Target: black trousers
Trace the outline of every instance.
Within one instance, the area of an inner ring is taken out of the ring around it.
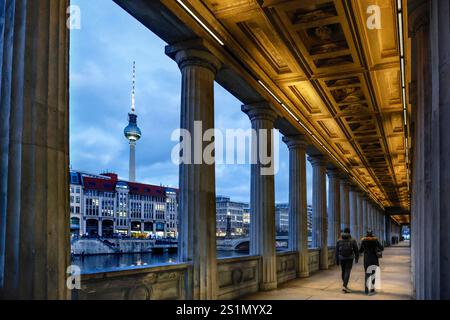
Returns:
[[[346,287],[347,287],[350,277],[351,271],[353,264],[353,259],[348,259],[344,260],[340,260],[340,263],[342,272],[342,276],[343,286]]]

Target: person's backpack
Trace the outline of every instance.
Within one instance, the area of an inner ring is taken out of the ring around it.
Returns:
[[[353,255],[353,248],[352,241],[350,240],[341,240],[339,244],[339,256],[343,257],[344,258],[351,258]]]

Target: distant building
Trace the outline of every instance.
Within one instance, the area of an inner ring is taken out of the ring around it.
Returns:
[[[312,235],[313,223],[313,214],[312,205],[307,205],[307,223],[308,235]]]
[[[244,210],[248,207],[248,203],[239,202],[231,201],[230,197],[220,196],[216,196],[216,232],[217,236],[221,237],[226,236],[241,236],[246,235],[248,228],[244,223]],[[246,220],[248,219],[246,215]]]
[[[313,214],[312,205],[307,205],[307,222],[308,246],[311,247],[313,246],[312,238],[313,222]]]
[[[281,235],[283,234],[287,234],[289,231],[289,204],[287,203],[279,203],[281,204],[276,204],[275,209],[275,217],[276,229],[276,233]]]
[[[246,204],[245,208],[244,206],[243,217],[243,233],[246,237],[247,236],[249,235],[250,219],[250,208],[249,204]]]
[[[147,236],[166,237],[177,237],[178,221],[178,189],[120,180],[116,174],[110,173],[98,175],[75,171],[70,171],[70,210],[71,230],[72,234],[109,237],[118,234],[129,236],[136,234]]]

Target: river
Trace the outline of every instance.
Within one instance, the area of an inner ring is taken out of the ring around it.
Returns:
[[[115,254],[93,255],[88,255],[83,257],[79,256],[72,256],[72,265],[75,265],[81,268],[81,273],[84,274],[123,270],[137,268],[142,268],[164,264],[173,264],[177,263],[177,253],[166,253],[162,254],[148,253],[137,253],[133,254]],[[217,257],[222,258],[248,255],[244,252],[224,251],[217,251]]]

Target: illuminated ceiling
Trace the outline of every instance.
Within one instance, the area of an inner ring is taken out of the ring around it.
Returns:
[[[224,62],[241,74],[250,86],[272,101],[282,115],[297,126],[298,130],[307,134],[318,149],[327,154],[334,163],[348,173],[383,207],[400,207],[409,212],[408,135],[407,116],[409,112],[406,102],[407,92],[402,90],[409,79],[408,42],[403,49],[399,44],[399,13],[406,4],[395,0],[211,0],[161,0],[162,6],[172,14],[197,37],[205,39]],[[366,11],[372,5],[377,5],[381,10],[381,29],[369,29],[366,23],[371,14]],[[114,0],[145,24],[146,16],[135,7],[121,0]],[[168,31],[158,30],[158,26],[150,21],[146,24],[158,35]],[[400,60],[403,50],[406,62],[402,72]],[[401,27],[406,31],[406,18],[401,15]],[[159,14],[166,14],[161,8]]]

